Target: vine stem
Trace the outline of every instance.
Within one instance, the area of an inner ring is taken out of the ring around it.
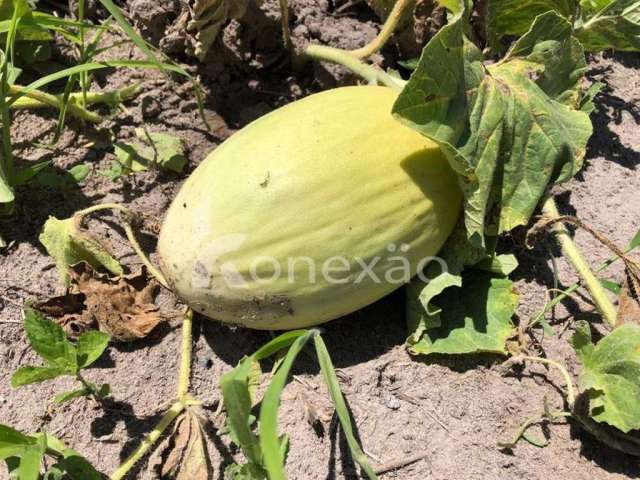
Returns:
[[[589,291],[594,302],[608,324],[612,327],[616,327],[617,313],[615,307],[608,297],[605,290],[574,242],[565,227],[562,223],[556,223],[552,228],[564,254],[574,267],[581,277],[585,285]],[[542,208],[544,215],[552,219],[561,217],[553,198],[549,197],[545,201]]]
[[[119,466],[117,470],[112,473],[110,477],[111,480],[122,480],[134,466],[148,451],[158,440],[164,432],[173,422],[188,406],[184,401],[179,400],[173,404],[153,430],[147,436],[135,451]]]
[[[349,52],[345,50],[318,45],[309,45],[305,50],[305,54],[309,57],[317,60],[340,64],[366,80],[372,84],[381,84],[399,91],[406,85],[406,81],[392,76],[383,71],[361,61]]]
[[[564,378],[567,388],[567,401],[571,410],[575,403],[576,396],[574,387],[572,379],[566,368],[556,361],[540,357],[526,356],[521,356],[517,358],[527,361],[536,362],[541,363],[552,366],[558,369]]]
[[[164,288],[171,289],[165,277],[151,262],[141,247],[136,238],[130,223],[126,218],[123,226],[128,239],[135,252],[149,271]],[[81,219],[86,216],[92,213],[105,210],[116,210],[121,212],[128,216],[132,216],[134,214],[130,210],[122,205],[114,203],[107,203],[93,206],[79,211],[75,213],[75,216]]]
[[[24,94],[25,96],[42,104],[59,109],[63,108],[62,102],[58,97],[39,90],[32,90]],[[98,123],[102,122],[102,117],[94,112],[91,112],[80,106],[70,102],[67,106],[69,113],[79,118],[92,123]],[[7,92],[12,95],[20,94],[24,87],[16,85],[10,85]]]
[[[398,26],[401,17],[407,7],[411,4],[412,0],[397,0],[387,19],[384,24],[382,29],[373,41],[361,48],[349,51],[350,54],[358,58],[367,58],[381,49],[382,49]]]
[[[110,480],[122,480],[134,466],[156,443],[171,424],[190,406],[201,403],[191,398],[188,394],[190,379],[192,356],[192,327],[193,313],[191,309],[188,309],[184,316],[182,331],[181,357],[178,387],[178,398],[164,415],[159,422],[154,428],[145,438],[135,451],[126,459],[110,477]]]
[[[177,395],[178,399],[183,399],[187,398],[189,388],[192,362],[192,336],[193,312],[189,307],[184,316],[182,330],[181,359]]]
[[[138,95],[142,89],[141,84],[137,84],[129,86],[116,90],[104,92],[86,92],[86,98],[83,98],[83,92],[74,92],[69,95],[69,107],[73,108],[74,106],[81,108],[78,102],[85,102],[85,105],[91,105],[101,103],[109,105],[116,105],[134,97]],[[11,109],[31,109],[42,108],[51,106],[56,108],[60,108],[61,95],[54,95],[44,94],[57,99],[57,104],[43,102],[38,95],[34,96],[30,94],[34,92],[28,92],[25,96],[19,97],[16,101],[11,104]]]

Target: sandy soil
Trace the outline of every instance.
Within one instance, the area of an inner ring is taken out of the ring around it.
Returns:
[[[70,120],[56,151],[31,146],[52,134],[56,112],[17,112],[13,131],[18,157],[26,162],[50,159],[61,169],[88,161],[94,171],[80,187],[61,191],[33,185],[20,189],[17,218],[0,224],[3,234],[11,243],[0,258],[0,421],[25,431],[48,430],[84,454],[107,474],[141,441],[174,395],[179,343],[179,320],[171,321],[141,342],[109,346],[108,352],[87,375],[94,383],[110,382],[114,399],[104,411],[83,398],[54,409],[49,400],[71,383],[62,379],[12,391],[9,376],[21,365],[37,362],[20,325],[21,303],[28,298],[45,297],[61,291],[53,263],[36,239],[48,214],[63,218],[90,204],[115,201],[161,218],[185,176],[149,171],[115,183],[96,173],[109,167],[114,158],[109,130],[120,140],[130,139],[141,122],[153,130],[170,132],[186,140],[190,171],[234,130],[282,104],[333,85],[353,83],[354,79],[339,68],[308,64],[299,72],[291,72],[286,51],[279,42],[277,2],[271,1],[252,13],[256,22],[229,25],[223,38],[223,55],[199,66],[190,60],[189,69],[201,78],[209,93],[206,114],[214,129],[208,133],[201,123],[190,87],[171,84],[159,72],[109,71],[96,75],[94,88],[113,88],[143,79],[144,92],[96,130]],[[496,442],[510,438],[522,420],[540,411],[545,397],[555,407],[562,407],[560,376],[535,365],[514,374],[495,357],[415,359],[405,351],[403,292],[398,292],[363,310],[325,326],[325,339],[335,363],[365,449],[377,465],[425,452],[424,459],[383,477],[408,480],[537,479],[562,478],[569,480],[638,478],[640,462],[600,445],[574,425],[561,422],[533,432],[550,440],[545,449],[522,442],[511,453],[498,450]],[[640,228],[640,108],[640,59],[639,55],[593,56],[590,76],[607,84],[594,117],[597,133],[592,139],[585,168],[574,180],[556,189],[564,212],[575,214],[622,245]],[[291,435],[291,448],[287,464],[291,480],[354,478],[354,469],[334,417],[317,432],[305,421],[308,408],[331,414],[330,403],[312,356],[302,356],[285,391],[281,412],[281,428]],[[211,417],[220,399],[218,382],[221,375],[271,337],[266,333],[231,328],[203,318],[197,318],[192,392],[205,401],[207,415]],[[316,41],[340,47],[358,47],[374,36],[379,26],[374,16],[361,5],[336,16],[328,0],[292,0],[295,42]],[[514,272],[521,298],[518,318],[529,318],[545,304],[547,290],[553,283],[551,255],[560,256],[554,247],[526,251],[518,234],[503,241],[503,248],[515,251],[522,265]],[[575,319],[599,320],[584,297],[562,303],[552,318],[556,337],[543,340],[549,357],[566,362],[574,374],[578,372],[575,357],[567,342]],[[132,19],[151,40],[159,42],[178,12],[167,6],[160,16],[140,0],[131,4]],[[137,263],[115,218],[104,214],[89,221],[89,227],[112,247],[124,264],[135,267]],[[213,463],[220,478],[226,464],[241,456],[215,425],[208,432]],[[584,232],[576,233],[576,240],[594,265],[609,254]],[[153,457],[140,463],[129,478],[158,478]],[[570,267],[558,257],[560,283],[567,286],[577,278]],[[393,67],[398,51],[391,45],[376,60]],[[164,292],[157,300],[166,312],[177,308],[176,299]],[[116,53],[125,59],[137,55],[126,45]],[[145,249],[154,251],[154,236],[142,237]],[[163,23],[152,25],[145,12]]]

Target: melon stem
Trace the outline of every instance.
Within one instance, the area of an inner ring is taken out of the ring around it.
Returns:
[[[552,228],[556,238],[562,249],[564,255],[574,267],[582,279],[590,294],[596,306],[604,318],[611,327],[616,327],[617,315],[616,309],[607,294],[604,288],[592,270],[565,227],[562,223],[555,223]],[[549,197],[545,201],[543,205],[542,210],[545,216],[551,219],[559,218],[560,214],[553,198]]]
[[[92,213],[105,210],[116,210],[124,214],[123,225],[126,235],[133,249],[142,262],[146,267],[151,275],[165,288],[171,289],[165,277],[151,262],[141,247],[135,236],[131,223],[130,218],[134,215],[132,211],[122,205],[113,203],[106,203],[93,206],[83,210],[76,212],[74,216],[78,217],[80,220],[84,217]]]
[[[193,312],[189,308],[184,315],[182,330],[182,340],[180,369],[177,393],[178,398],[164,415],[159,422],[138,447],[118,468],[110,477],[110,480],[121,480],[125,478],[129,472],[135,465],[156,443],[171,424],[187,409],[191,406],[199,405],[201,403],[188,395],[192,358],[192,328]]]
[[[349,51],[335,48],[318,45],[309,45],[305,50],[305,55],[316,60],[339,64],[345,67],[357,75],[365,79],[371,84],[377,84],[384,85],[399,91],[406,85],[406,81],[392,76],[381,70],[365,63],[361,61]]]
[[[382,49],[396,29],[403,14],[406,9],[412,2],[412,0],[397,0],[387,18],[380,32],[373,41],[361,48],[349,51],[350,54],[358,58],[363,59],[368,57]]]

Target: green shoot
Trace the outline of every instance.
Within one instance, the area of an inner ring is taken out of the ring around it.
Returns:
[[[349,411],[339,386],[336,373],[325,345],[317,330],[299,330],[285,333],[274,339],[250,356],[243,359],[235,369],[223,376],[220,383],[227,415],[227,425],[233,441],[241,447],[249,463],[242,465],[236,464],[229,466],[226,473],[232,478],[283,480],[286,476],[284,468],[288,443],[287,435],[279,435],[277,421],[280,398],[294,361],[306,343],[313,338],[320,366],[353,458],[360,466],[370,479],[378,479],[359,445],[353,430]],[[252,426],[256,420],[251,413],[254,404],[253,391],[256,381],[256,363],[278,352],[285,348],[289,349],[276,371],[261,403],[259,418],[258,434],[254,433]]]
[[[45,362],[45,366],[25,366],[18,369],[13,375],[11,384],[15,388],[63,376],[73,376],[80,384],[79,388],[57,395],[54,399],[54,403],[62,403],[74,398],[85,396],[90,396],[100,401],[109,395],[110,389],[107,384],[98,387],[84,378],[82,371],[90,366],[103,354],[110,340],[109,336],[99,331],[90,331],[81,335],[76,343],[69,342],[62,328],[36,311],[27,307],[25,311],[25,318],[24,325],[28,340],[31,346]]]
[[[4,425],[0,425],[0,459],[5,461],[9,470],[10,478],[20,480],[37,480],[41,478],[67,478],[71,480],[102,480],[102,476],[85,458],[75,451],[66,447],[60,440],[46,433],[40,433],[30,436],[24,434]],[[39,476],[43,466],[47,469],[44,477]]]

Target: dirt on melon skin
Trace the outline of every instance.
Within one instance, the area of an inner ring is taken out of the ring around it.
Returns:
[[[185,183],[169,209],[160,235],[158,248],[164,273],[178,296],[197,311],[217,320],[268,330],[301,328],[332,320],[369,305],[402,285],[402,281],[415,274],[422,260],[437,253],[458,220],[462,197],[455,175],[437,146],[421,135],[396,121],[390,112],[397,93],[385,87],[361,86],[335,89],[316,94],[272,112],[242,129],[210,154]]]

